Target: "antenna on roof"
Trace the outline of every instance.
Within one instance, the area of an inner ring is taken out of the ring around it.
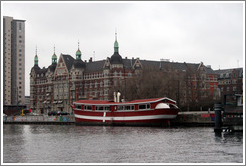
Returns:
[[[55,53],[55,43],[54,45],[54,55]]]
[[[79,38],[78,40],[78,50],[79,48]]]
[[[115,41],[117,41],[117,28],[115,28]]]
[[[95,62],[95,51],[93,51],[93,58]]]

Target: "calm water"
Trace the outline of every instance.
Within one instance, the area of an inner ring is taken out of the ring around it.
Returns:
[[[3,125],[3,163],[243,163],[243,133],[224,133],[220,136],[216,136],[212,127],[182,128],[160,128],[138,127],[83,126],[67,125],[61,126],[57,125]]]

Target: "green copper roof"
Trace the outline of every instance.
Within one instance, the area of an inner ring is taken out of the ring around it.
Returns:
[[[119,46],[117,40],[117,33],[115,33],[115,37],[114,48],[114,52],[118,52]]]
[[[118,43],[116,40],[114,43],[114,52],[118,52],[118,47],[119,49]]]
[[[118,44],[118,42],[116,40],[114,43],[114,47],[119,47]]]
[[[54,53],[52,57],[52,59],[58,58],[57,57],[55,53]]]
[[[76,53],[76,59],[81,59],[81,51],[78,49]]]
[[[76,53],[76,55],[81,55],[81,51],[78,49]]]
[[[54,53],[52,57],[52,64],[56,64],[57,62],[57,57],[55,53]]]
[[[38,56],[36,54],[34,60],[34,65],[38,65]]]

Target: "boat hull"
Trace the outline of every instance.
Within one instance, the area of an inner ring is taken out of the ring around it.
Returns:
[[[157,110],[139,111],[132,111],[110,112],[82,111],[78,110],[74,109],[75,116],[75,120],[77,125],[103,125],[107,126],[108,125],[129,126],[169,126],[170,124],[170,120],[175,119],[178,113],[179,109],[161,109]]]

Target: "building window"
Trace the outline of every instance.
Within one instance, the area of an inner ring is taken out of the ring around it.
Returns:
[[[23,30],[22,29],[22,26],[20,22],[19,24],[19,31]]]

